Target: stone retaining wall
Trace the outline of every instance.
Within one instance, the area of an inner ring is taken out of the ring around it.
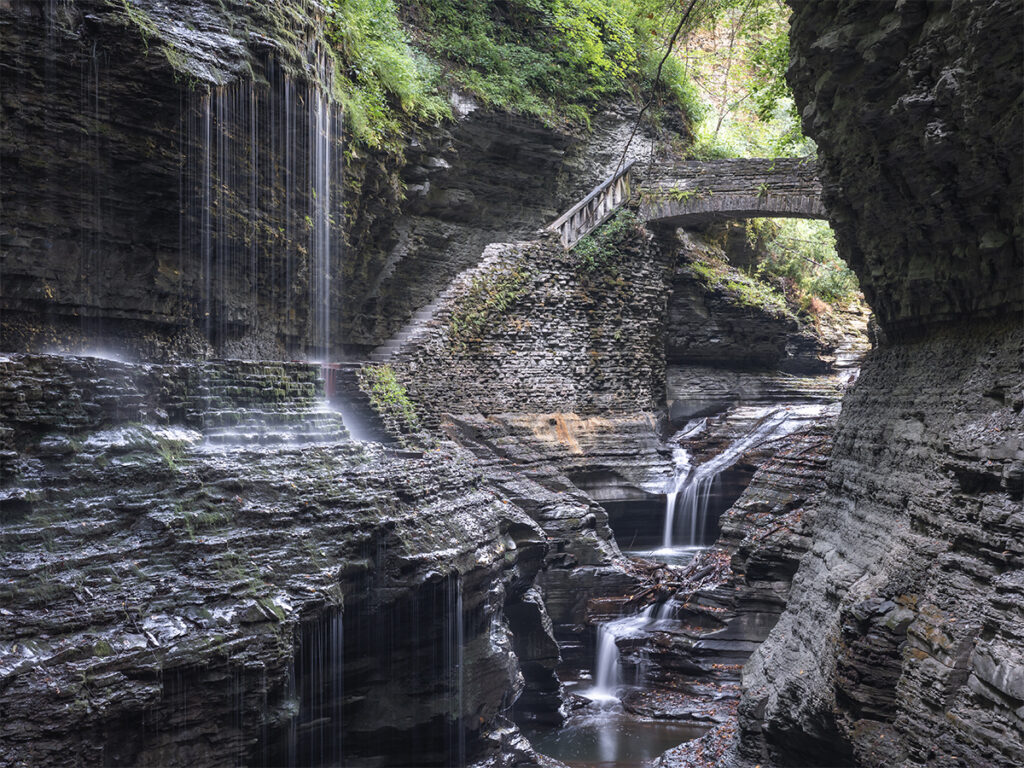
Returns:
[[[442,413],[632,413],[655,410],[664,400],[664,328],[667,294],[665,257],[640,228],[630,228],[607,262],[588,272],[579,251],[565,252],[554,235],[529,243],[491,245],[482,266],[462,277],[464,290],[435,315],[426,334],[410,349],[400,351],[391,362],[413,400],[425,413],[428,424],[436,424]],[[460,338],[452,327],[473,312],[488,313],[480,334]],[[518,295],[501,310],[501,298],[488,298],[491,287],[504,283],[506,292]],[[520,275],[516,287],[508,289],[510,275]]]

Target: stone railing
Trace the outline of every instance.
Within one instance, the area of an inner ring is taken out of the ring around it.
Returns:
[[[596,187],[582,200],[545,228],[550,231],[557,231],[564,247],[569,250],[581,239],[599,226],[610,217],[613,212],[630,198],[630,173],[634,163],[630,161]]]

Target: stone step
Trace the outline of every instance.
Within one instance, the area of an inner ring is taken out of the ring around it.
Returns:
[[[235,430],[205,434],[206,443],[210,445],[240,445],[256,443],[262,445],[335,443],[349,439],[348,430],[344,427],[331,430],[308,430],[283,432],[279,431],[269,431],[265,432],[245,430]]]
[[[406,345],[428,330],[431,322],[436,318],[441,308],[451,303],[465,288],[471,281],[474,275],[498,262],[507,255],[507,248],[500,243],[487,245],[479,262],[456,275],[444,290],[439,293],[435,299],[415,312],[403,326],[387,340],[372,351],[369,356],[372,362],[387,362]]]

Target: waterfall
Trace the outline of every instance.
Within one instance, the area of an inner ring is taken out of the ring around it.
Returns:
[[[673,461],[674,471],[671,489],[666,496],[666,503],[665,520],[663,532],[663,549],[671,549],[672,541],[677,502],[680,489],[690,471],[689,453],[684,449],[676,447],[673,451]]]
[[[663,535],[663,549],[669,550],[672,546],[672,535],[674,527],[674,521],[678,491],[672,490],[666,496],[666,504],[665,519]]]
[[[297,710],[289,723],[284,757],[290,768],[309,765],[340,765],[343,761],[344,647],[343,615],[339,609],[322,618],[301,627],[288,685],[289,696]]]
[[[445,666],[450,706],[449,766],[460,768],[466,764],[466,744],[464,722],[464,685],[465,681],[464,658],[465,633],[463,603],[463,586],[461,574],[456,573],[448,579],[445,643]]]
[[[618,645],[618,639],[636,634],[651,625],[657,605],[651,604],[643,609],[640,613],[603,623],[598,625],[597,649],[593,673],[594,679],[593,687],[582,693],[585,697],[597,702],[611,702],[618,701],[617,693],[622,684],[621,660]]]
[[[695,467],[691,467],[685,452],[678,449],[675,458],[675,476],[671,490],[667,494],[662,548],[655,554],[667,554],[679,547],[698,547],[706,544],[710,502],[714,496],[720,474],[738,461],[744,453],[769,440],[788,433],[799,427],[806,415],[801,411],[791,412],[783,407],[769,411],[754,423],[748,431],[736,439],[724,450],[709,460]]]
[[[671,598],[662,603],[657,612],[655,622],[661,622],[670,620],[675,617],[675,613],[676,605],[673,599]]]
[[[335,177],[334,170],[335,159],[341,154],[331,151],[337,139],[335,119],[328,97],[317,89],[311,96],[312,103],[309,124],[311,133],[309,158],[312,190],[309,200],[309,217],[311,221],[309,254],[312,273],[309,283],[312,320],[311,337],[314,354],[325,360],[329,358],[330,350],[332,231],[332,197],[331,180]]]
[[[619,652],[616,641],[616,634],[612,631],[611,623],[599,624],[597,652],[594,670],[594,687],[586,694],[590,698],[597,701],[615,699],[615,693],[619,686]]]
[[[193,296],[207,338],[220,355],[249,354],[242,340],[247,334],[270,334],[286,341],[288,354],[324,360],[330,356],[337,311],[335,276],[340,272],[344,239],[337,229],[343,225],[343,124],[341,107],[330,99],[331,68],[324,56],[308,79],[297,79],[270,60],[265,65],[266,82],[238,81],[189,96],[183,112],[181,131],[181,249],[184,261],[178,279],[192,281],[182,286],[182,296]]]

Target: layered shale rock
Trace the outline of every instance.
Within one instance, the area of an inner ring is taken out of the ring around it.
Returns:
[[[1021,308],[1021,210],[1020,156],[1022,121],[1017,84],[1020,75],[1019,4],[1006,0],[969,3],[941,2],[871,3],[847,2],[809,3],[793,0],[791,81],[808,133],[818,144],[825,200],[843,257],[858,275],[869,304],[883,326],[890,331],[973,315],[999,315]]]
[[[861,379],[845,403],[828,478],[828,494],[820,501],[812,550],[800,567],[787,613],[747,670],[746,724],[782,755],[798,754],[811,761],[830,760],[838,734],[829,730],[833,713],[861,763],[872,765],[898,759],[906,764],[1013,764],[1019,761],[1021,731],[1013,679],[1023,660],[1018,621],[1005,596],[1021,566],[1020,463],[1021,407],[1020,328],[997,324],[958,333],[937,333],[929,339],[877,351],[864,367]]]
[[[96,0],[44,3],[15,0],[0,7],[0,56],[5,72],[2,130],[4,222],[0,233],[2,337],[5,349],[31,351],[112,349],[148,359],[193,357],[200,354],[277,359],[368,349],[381,343],[460,271],[477,262],[487,243],[530,236],[613,167],[637,110],[613,104],[594,118],[594,131],[584,136],[543,126],[537,120],[493,112],[459,94],[453,94],[454,121],[421,127],[392,153],[346,147],[341,108],[333,99],[334,64],[324,33],[324,6],[313,0],[261,3],[141,0],[126,4]],[[645,128],[630,152],[650,154],[654,139]]]
[[[680,624],[661,624],[641,652],[646,676],[657,690],[633,693],[624,704],[639,714],[703,722],[727,722],[735,717],[740,668],[773,628],[788,601],[792,577],[809,545],[815,498],[822,489],[836,415],[835,411],[810,421],[794,433],[763,443],[738,462],[756,470],[740,496],[718,521],[721,532],[714,547],[700,554],[681,575],[682,589],[671,598],[670,613]],[[666,697],[664,690],[678,692]]]
[[[316,367],[294,364],[211,363],[203,366],[135,366],[93,359],[15,356],[3,359],[4,473],[2,489],[2,637],[0,641],[0,706],[4,710],[0,758],[5,764],[233,765],[242,762],[329,764],[343,749],[349,762],[445,764],[452,754],[468,761],[502,739],[502,714],[522,690],[552,686],[550,624],[532,586],[549,548],[542,532],[522,509],[488,485],[467,454],[450,449],[404,460],[348,441],[339,416],[320,405]],[[518,649],[528,659],[525,682],[515,656]]]
[[[341,194],[324,195],[327,180],[341,188],[340,160],[341,114],[328,100],[331,75],[321,38],[322,8],[305,0],[272,4],[181,2],[108,3],[103,0],[40,3],[17,0],[0,7],[0,55],[6,75],[2,98],[3,202],[5,213],[0,243],[2,342],[6,350],[93,349],[105,347],[151,358],[204,354],[210,341],[223,353],[283,358],[306,349],[329,330],[310,307],[318,276],[309,256],[315,250],[324,258],[321,272],[340,259],[340,238],[332,244],[314,230],[316,221],[341,217]],[[319,184],[314,174],[321,166],[328,172]]]
[[[550,546],[544,571],[537,578],[560,652],[559,662],[575,668],[587,667],[592,659],[591,616],[588,606],[593,599],[618,595],[635,590],[640,580],[630,572],[609,525],[608,511],[587,492],[587,479],[603,478],[590,490],[612,486],[616,495],[646,495],[642,489],[608,482],[607,477],[651,480],[647,472],[664,472],[664,460],[656,450],[638,454],[630,451],[638,446],[627,438],[637,433],[624,428],[624,420],[596,418],[584,421],[572,415],[552,414],[543,416],[517,415],[490,418],[468,415],[446,418],[443,428],[452,438],[479,457],[487,480],[530,514],[545,533]],[[648,423],[640,433],[649,448],[654,440]]]
[[[588,262],[577,252],[565,252],[554,234],[529,243],[491,244],[479,266],[460,275],[421,334],[397,353],[390,363],[433,426],[438,424],[442,414],[571,413],[632,414],[654,410],[662,399],[663,355],[661,341],[666,295],[663,261],[643,230],[627,221],[616,244]]]
[[[1024,530],[1021,514],[1024,421],[1021,238],[1021,110],[1019,100],[1021,6],[1013,2],[957,3],[794,2],[791,79],[809,131],[819,144],[825,196],[836,225],[840,251],[854,269],[890,343],[872,353],[844,406],[809,552],[799,565],[786,613],[745,670],[741,755],[755,763],[772,758],[789,765],[855,762],[861,765],[1019,765],[1024,759],[1021,677],[1024,672],[1024,638],[1020,612]]]
[[[488,244],[534,239],[541,228],[616,169],[638,113],[631,104],[613,104],[594,117],[590,133],[580,135],[543,126],[533,118],[498,113],[483,107],[466,95],[455,99],[456,123],[420,132],[403,152],[404,165],[394,173],[405,190],[405,200],[395,200],[390,211],[384,203],[390,193],[370,194],[363,182],[375,179],[374,155],[353,159],[348,174],[361,179],[350,194],[347,233],[353,247],[345,264],[345,278],[349,291],[344,309],[346,342],[360,352],[386,342],[417,310],[435,300],[459,273],[478,264]],[[628,152],[629,159],[650,155],[657,141],[647,124],[641,126]]]
[[[783,301],[769,302],[764,297],[739,291],[741,277],[731,271],[758,257],[742,237],[739,243],[732,230],[709,231],[704,233],[677,231],[674,246],[677,252],[672,276],[665,341],[667,400],[670,420],[679,427],[691,418],[718,412],[734,403],[809,402],[834,402],[840,398],[852,371],[869,346],[866,334],[868,314],[857,301],[822,318],[798,317]],[[721,275],[709,271],[708,264],[715,264]]]

